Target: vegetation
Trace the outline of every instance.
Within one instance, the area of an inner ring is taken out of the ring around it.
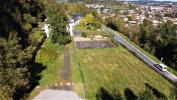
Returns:
[[[118,1],[114,0],[68,0],[71,2],[78,2],[91,3],[116,3]]]
[[[90,8],[88,8],[84,5],[86,4],[80,3],[68,3],[67,5],[66,3],[64,9],[65,7],[65,11],[67,15],[67,17],[72,18],[73,18],[74,15],[79,13],[83,15],[87,15],[87,14],[91,13],[95,16],[99,15],[96,13],[98,12]]]
[[[169,21],[165,23],[159,24],[157,28],[153,27],[152,22],[146,19],[147,20],[144,20],[143,24],[130,26],[126,26],[125,22],[122,20],[121,19],[115,20],[111,18],[110,18],[105,21],[105,22],[107,25],[108,26],[115,30],[116,30],[122,33],[128,37],[131,40],[150,53],[154,55],[159,59],[164,58],[163,60],[166,64],[174,69],[176,69],[176,45],[176,31],[177,27],[171,22]]]
[[[115,97],[122,98],[127,98],[127,99],[131,97],[136,98],[140,98],[138,97],[144,93],[142,92],[148,88],[149,88],[153,94],[154,98],[171,98],[170,93],[171,95],[171,88],[174,87],[174,86],[158,74],[151,69],[141,61],[129,52],[124,48],[120,46],[118,48],[96,49],[77,49],[78,51],[79,64],[81,68],[83,75],[85,87],[86,95],[87,96],[89,100],[92,100],[104,97],[117,98]],[[77,67],[77,63],[76,61],[74,65],[73,67]],[[109,56],[112,59],[108,59]],[[75,80],[77,84],[77,82],[79,80]],[[158,95],[157,97],[157,94],[161,94],[160,96]],[[77,73],[75,72],[74,76]],[[163,83],[163,85],[161,84],[159,83]],[[79,88],[81,87],[77,87],[75,88]]]
[[[101,23],[97,20],[96,20],[95,16],[91,13],[89,15],[88,13],[84,19],[83,17],[80,21],[80,24],[84,26],[85,27],[90,30],[94,30],[101,27]]]
[[[31,76],[31,68],[34,62],[33,63],[33,58],[38,48],[39,44],[41,44],[43,40],[44,36],[43,32],[40,31],[40,24],[45,18],[44,12],[42,4],[37,1],[31,0],[1,0],[0,7],[0,15],[1,13],[0,22],[0,71],[0,99],[5,100],[18,99],[23,97],[26,92],[30,90],[31,86],[30,82]]]
[[[84,32],[82,32],[81,35],[83,37],[87,37],[87,34]]]
[[[71,71],[72,75],[71,73],[71,78],[74,83],[74,89],[76,90],[80,97],[85,98],[86,98],[85,93],[85,88],[83,82],[83,74],[81,70],[83,69],[80,68],[80,64],[78,58],[79,60],[79,55],[78,57],[77,52],[78,52],[74,45],[74,42],[71,42],[70,45],[71,60],[72,72]]]
[[[69,42],[70,42],[70,38],[69,33],[66,28],[66,27],[68,24],[67,18],[65,14],[58,6],[61,6],[58,4],[54,4],[50,6],[49,7],[49,8],[47,12],[48,16],[49,16],[48,23],[50,24],[51,28],[51,39],[53,43],[57,43],[61,45],[61,44],[65,44]]]
[[[50,86],[57,84],[61,81],[60,77],[61,73],[61,70],[63,66],[64,58],[64,46],[56,44],[53,44],[49,38],[44,42],[44,47],[40,50],[38,51],[35,61],[37,63],[33,65],[33,71],[32,76],[36,78],[33,78],[33,84],[34,84],[38,85],[34,87],[36,87],[30,94],[28,98],[30,99],[31,98],[35,96],[42,90]]]
[[[92,38],[96,35],[102,35],[101,29],[100,29],[101,27],[101,23],[98,18],[91,13],[87,14],[86,17],[82,18],[81,19],[79,25],[76,26],[76,28],[80,30],[81,32],[82,30],[81,35],[81,36],[86,37]],[[100,31],[98,32],[99,29]]]
[[[81,36],[85,37],[82,35],[84,34],[89,38],[93,38],[96,36],[94,35],[99,35],[106,36],[110,37],[110,34],[103,32],[102,33],[101,29],[96,29],[96,28],[93,30],[94,29],[90,30],[92,29],[87,29],[87,27],[80,24],[81,25],[77,25],[76,28],[81,31]],[[99,30],[101,31],[97,31],[98,30]]]

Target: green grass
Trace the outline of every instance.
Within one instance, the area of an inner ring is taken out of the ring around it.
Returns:
[[[95,100],[96,98],[96,94],[100,93],[99,89],[103,88],[109,92],[111,95],[115,89],[119,91],[122,95],[124,99],[125,98],[124,93],[125,88],[127,88],[131,89],[136,96],[145,89],[145,83],[149,84],[164,94],[170,99],[170,91],[173,86],[173,85],[157,73],[151,69],[145,64],[140,60],[128,51],[124,48],[124,47],[120,46],[116,48],[98,49],[78,49],[78,53],[80,65],[84,76],[87,98],[90,100]],[[76,71],[77,67],[77,63],[76,62],[74,67],[73,65],[73,71]],[[75,83],[79,83],[77,79],[81,79],[79,77],[75,77]],[[76,73],[74,74],[79,76],[79,72],[74,72]],[[79,85],[75,89],[80,88]]]
[[[72,43],[71,41],[70,46],[71,50],[70,48],[71,59],[72,73],[71,78],[74,83],[74,87],[78,94],[83,98],[85,98],[85,94],[83,81],[81,75],[81,70],[79,64],[79,59],[78,61],[79,57],[76,53],[77,51],[77,49],[75,47],[73,41]]]
[[[139,46],[128,39],[129,38],[119,32],[116,32],[120,35],[131,44],[137,48],[141,51],[146,55],[157,63],[161,63],[161,61],[156,57],[152,54],[151,54],[143,49]],[[172,68],[168,66],[167,70],[170,72],[171,72],[175,75],[177,76],[177,71]]]
[[[42,90],[48,87],[49,86],[51,86],[55,84],[56,83],[60,82],[61,78],[60,77],[61,73],[61,69],[63,65],[64,59],[64,46],[61,46],[57,44],[52,44],[50,40],[51,39],[47,39],[44,44],[44,47],[40,50],[39,50],[35,60],[36,63],[39,63],[34,65],[34,69],[39,70],[37,69],[42,69],[43,66],[44,69],[39,73],[35,73],[39,76],[41,76],[41,79],[39,79],[39,85],[37,87],[39,88],[35,88],[29,95],[29,99],[33,98],[35,96]],[[42,67],[41,65],[39,64],[42,64]]]

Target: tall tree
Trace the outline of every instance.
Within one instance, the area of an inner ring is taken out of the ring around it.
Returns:
[[[68,24],[67,18],[64,12],[59,9],[59,6],[61,5],[55,4],[53,6],[52,4],[49,8],[48,13],[49,11],[48,15],[49,17],[48,21],[51,27],[51,39],[53,43],[64,44],[68,43],[70,40],[70,38],[69,33],[68,33],[66,28]]]

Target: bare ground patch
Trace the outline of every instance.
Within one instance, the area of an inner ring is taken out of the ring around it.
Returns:
[[[112,48],[116,46],[108,40],[91,40],[89,41],[76,41],[75,44],[76,42],[76,47],[79,48],[83,49],[92,48]]]

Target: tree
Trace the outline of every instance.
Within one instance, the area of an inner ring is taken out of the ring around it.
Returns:
[[[96,19],[95,18],[93,15],[94,14],[89,13],[91,14],[87,14],[85,18],[86,24],[87,25],[93,25]]]
[[[68,24],[66,15],[62,12],[63,11],[58,10],[58,5],[54,5],[56,4],[52,5],[51,6],[51,7],[48,12],[49,12],[49,17],[48,21],[51,27],[51,40],[53,43],[64,44],[68,43],[70,41],[70,37],[66,29],[66,27]],[[49,11],[52,9],[52,12]]]
[[[28,66],[26,64],[29,59],[29,55],[26,54],[18,43],[18,39],[16,37],[15,38],[16,34],[13,34],[14,36],[9,36],[11,37],[7,40],[0,38],[0,48],[2,48],[0,51],[0,71],[0,99],[5,100],[14,98],[13,97],[15,92],[20,89],[25,87],[28,83],[28,77],[29,79],[28,73],[28,69],[27,71]]]
[[[80,24],[84,26],[88,29],[100,28],[101,26],[101,25],[100,21],[96,19],[94,15],[91,13],[90,13],[85,16],[87,17],[85,17],[80,20]]]
[[[38,48],[35,46],[33,46],[32,42],[28,42],[30,41],[29,34],[33,33],[35,31],[33,25],[37,23],[38,20],[37,15],[42,13],[43,9],[37,0],[1,0],[0,7],[0,11],[1,15],[0,20],[0,68],[0,100],[11,100],[15,99],[19,100],[19,93],[20,95],[21,97],[29,88],[29,82],[30,72],[29,70],[33,63],[34,63],[32,57],[32,56],[36,50],[32,48]]]

